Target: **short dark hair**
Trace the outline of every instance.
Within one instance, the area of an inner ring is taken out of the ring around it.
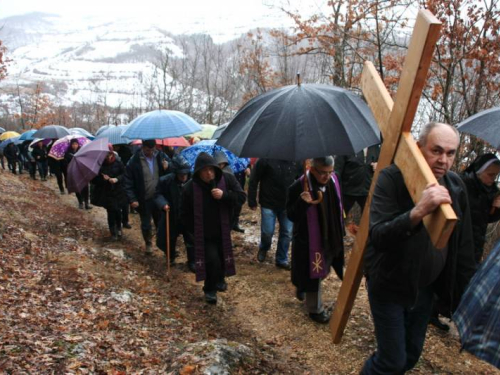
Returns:
[[[143,143],[143,147],[154,148],[156,144],[156,141],[152,139],[148,140],[144,140]]]

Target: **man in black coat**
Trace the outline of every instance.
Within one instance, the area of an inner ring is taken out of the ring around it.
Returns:
[[[304,300],[310,318],[319,323],[328,323],[330,316],[323,307],[321,295],[321,281],[330,273],[330,267],[334,268],[339,278],[343,276],[344,253],[343,240],[344,233],[343,218],[340,184],[333,171],[334,160],[332,156],[320,158],[315,158],[309,171],[292,185],[288,190],[287,203],[286,208],[288,217],[293,223],[292,262],[292,281],[297,289],[297,299]],[[322,191],[322,201],[318,204],[312,204],[312,200],[316,200],[318,191]],[[309,190],[304,192],[304,181],[307,177]]]
[[[182,189],[189,179],[190,175],[190,164],[180,155],[175,155],[172,160],[169,169],[171,173],[161,177],[155,193],[155,201],[158,207],[162,212],[160,222],[158,227],[156,244],[162,251],[166,252],[166,215],[169,211],[170,258],[170,262],[173,264],[177,255],[176,249],[177,237],[182,234],[186,248],[187,256],[188,260],[187,264],[190,271],[195,272],[194,243],[193,234],[187,231],[182,224],[180,214],[181,208]]]
[[[373,175],[376,168],[380,151],[380,145],[374,145],[361,151],[354,155],[344,156],[337,156],[335,159],[335,171],[339,177],[342,185],[343,202],[346,215],[348,214],[353,206],[357,202],[362,211],[365,205],[368,195]]]
[[[271,246],[277,218],[279,225],[279,233],[275,261],[275,265],[279,268],[287,270],[291,269],[288,259],[288,255],[289,247],[292,236],[293,223],[288,218],[286,212],[286,196],[288,187],[293,183],[300,174],[300,164],[295,162],[269,159],[259,159],[256,163],[253,169],[250,177],[248,193],[248,204],[249,208],[255,211],[259,203],[261,207],[261,239],[257,256],[258,262],[264,262]],[[257,200],[257,190],[259,190],[258,201]]]
[[[4,155],[7,159],[8,163],[8,167],[10,171],[14,174],[17,174],[16,169],[19,162],[19,151],[16,145],[12,142],[5,147],[4,151]]]
[[[155,140],[144,140],[141,149],[137,151],[127,164],[124,182],[124,186],[130,205],[139,212],[140,216],[142,236],[145,242],[145,251],[146,255],[152,255],[152,237],[153,235],[151,221],[152,218],[156,229],[158,226],[160,211],[153,200],[160,177],[167,173],[168,167],[168,161],[167,156],[159,152],[155,148],[156,145]]]
[[[204,281],[205,302],[212,304],[217,303],[217,291],[224,291],[228,288],[223,277],[235,275],[235,267],[231,239],[231,219],[236,205],[245,203],[246,195],[233,175],[222,171],[212,156],[202,152],[198,156],[195,162],[193,178],[185,185],[182,198],[181,211],[181,217],[182,223],[186,230],[193,234],[195,249],[196,281]]]
[[[471,223],[469,205],[464,184],[458,176],[449,170],[453,163],[459,142],[458,132],[450,124],[430,123],[423,128],[418,143],[421,152],[439,183],[427,186],[416,205],[412,201],[401,172],[395,164],[381,171],[373,196],[370,211],[369,240],[365,257],[365,273],[368,284],[368,294],[375,327],[377,350],[365,363],[362,374],[400,374],[412,369],[420,357],[433,304],[433,293],[438,294],[441,314],[450,317],[475,270]],[[435,249],[421,220],[444,203],[450,203],[459,218],[446,246],[442,249]]]

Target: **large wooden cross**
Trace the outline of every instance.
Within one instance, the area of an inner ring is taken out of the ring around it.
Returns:
[[[377,167],[373,177],[369,195],[363,211],[359,229],[354,242],[349,262],[330,323],[334,343],[339,343],[348,320],[362,278],[363,258],[368,237],[370,202],[380,170],[388,166],[394,161],[401,171],[407,187],[414,202],[419,200],[424,189],[430,183],[436,183],[437,181],[411,134],[411,127],[426,80],[434,49],[440,33],[441,23],[432,13],[426,10],[419,10],[402,72],[396,97],[394,103],[372,63],[365,62],[362,78],[362,91],[374,115],[383,136],[383,141]],[[432,214],[424,218],[424,224],[436,248],[443,248],[447,242],[457,219],[453,210],[449,204],[443,204]]]

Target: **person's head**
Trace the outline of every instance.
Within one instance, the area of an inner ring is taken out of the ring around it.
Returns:
[[[317,182],[321,185],[326,185],[330,178],[334,170],[334,158],[331,156],[325,156],[327,157],[313,158],[310,170]]]
[[[37,142],[36,146],[40,148],[44,147],[43,146],[43,141],[42,140],[38,142]]]
[[[214,180],[218,181],[222,173],[215,160],[212,156],[202,151],[197,157],[195,161],[194,176],[197,177],[202,181],[206,183],[210,183],[210,181]]]
[[[156,144],[155,140],[144,140],[142,144],[142,150],[144,154],[146,157],[151,158],[154,154]]]
[[[495,182],[500,172],[500,161],[496,155],[491,153],[487,153],[479,156],[475,159],[465,171],[465,172],[469,172],[473,171],[481,182],[482,183],[487,186],[492,186]]]
[[[219,150],[214,153],[214,158],[219,167],[219,168],[223,169],[228,165],[229,165],[228,159],[224,151]]]
[[[70,146],[71,150],[76,151],[78,150],[80,146],[77,139],[72,139],[70,142]]]
[[[175,155],[172,159],[172,161],[170,165],[170,167],[176,175],[177,180],[183,183],[187,181],[189,179],[189,175],[191,171],[191,167],[190,165],[184,157],[180,155]]]
[[[417,144],[434,175],[438,179],[444,176],[449,170],[453,164],[459,143],[459,136],[457,131],[452,125],[436,122],[427,123],[422,129]]]

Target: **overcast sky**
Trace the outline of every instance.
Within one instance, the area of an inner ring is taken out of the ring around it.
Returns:
[[[132,15],[158,13],[176,13],[185,17],[189,15],[197,16],[208,15],[243,17],[254,17],[274,11],[268,5],[276,7],[282,4],[290,3],[293,8],[302,8],[317,9],[317,4],[325,4],[327,0],[196,0],[137,0],[133,1],[119,0],[85,0],[81,1],[55,0],[0,0],[0,18],[37,11],[65,15],[71,14],[86,15],[98,15],[111,14],[124,15],[128,14]]]

